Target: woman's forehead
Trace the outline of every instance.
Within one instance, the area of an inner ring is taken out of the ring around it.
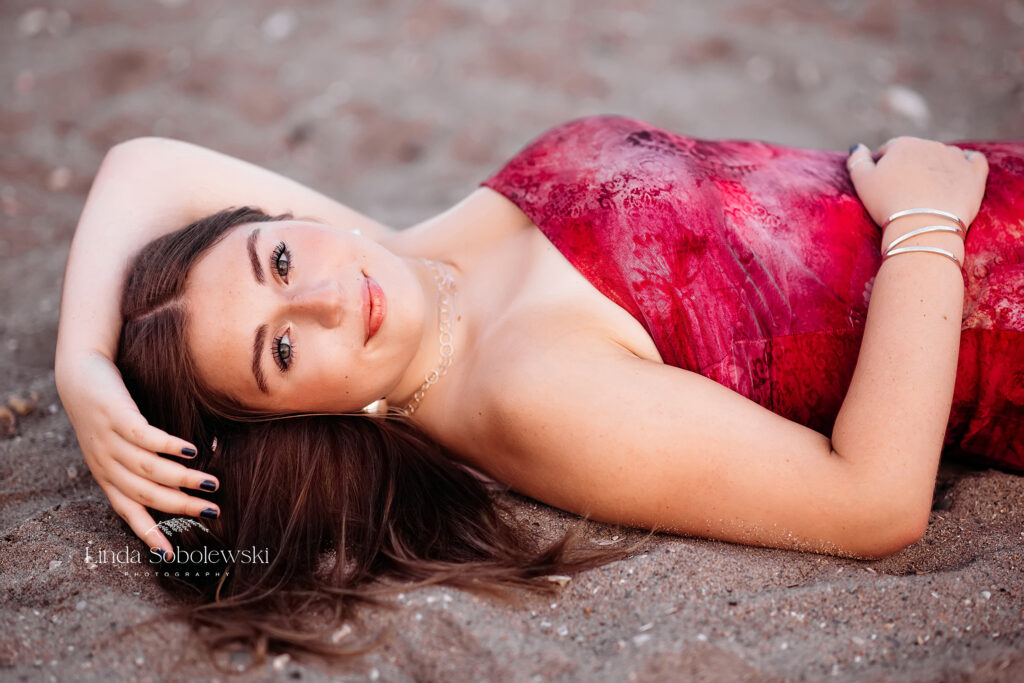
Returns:
[[[239,260],[245,258],[245,241],[247,236],[253,228],[252,224],[243,224],[230,229],[195,261],[189,271],[186,281],[186,292],[195,285],[196,279],[206,282],[237,265]]]
[[[245,373],[250,364],[255,310],[256,285],[246,250],[246,239],[253,229],[253,225],[236,227],[194,264],[186,283],[185,302],[187,310],[186,340],[200,375],[219,390],[236,395],[247,386]]]

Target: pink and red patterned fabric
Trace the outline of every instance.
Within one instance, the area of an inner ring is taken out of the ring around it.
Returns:
[[[857,361],[872,284],[880,262],[881,233],[858,200],[845,166],[846,153],[795,148],[761,142],[704,140],[679,135],[631,118],[607,115],[586,117],[554,127],[535,139],[481,185],[497,191],[516,204],[595,287],[634,316],[649,332],[666,363],[705,375],[787,418],[830,435]],[[991,170],[983,205],[966,241],[964,314],[954,399],[945,441],[948,451],[980,464],[1024,471],[1024,141],[956,143],[985,153]]]

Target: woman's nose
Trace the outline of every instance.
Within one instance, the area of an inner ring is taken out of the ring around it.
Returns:
[[[305,314],[311,316],[320,324],[328,328],[333,328],[340,325],[343,317],[343,297],[337,282],[323,282],[301,291],[296,292],[291,296],[290,307],[293,314]]]

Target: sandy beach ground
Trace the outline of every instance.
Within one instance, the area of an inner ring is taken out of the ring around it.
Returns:
[[[842,151],[858,140],[874,147],[897,133],[953,140],[1024,139],[1024,4],[1021,0],[931,1],[663,0],[421,0],[305,1],[89,0],[41,3],[7,0],[0,9],[0,398],[18,396],[38,403],[0,444],[0,680],[226,680],[190,646],[180,622],[132,627],[173,603],[142,565],[88,562],[101,551],[145,550],[110,506],[88,471],[55,390],[52,368],[62,274],[73,230],[96,168],[110,145],[134,136],[157,135],[185,139],[271,167],[388,224],[403,228],[436,214],[462,198],[533,136],[562,121],[591,113],[621,113],[693,136],[756,139]],[[947,461],[942,465],[930,526],[923,541],[883,561],[867,562],[658,535],[631,558],[574,577],[554,599],[528,595],[515,607],[446,588],[408,591],[391,610],[362,610],[367,631],[393,626],[394,639],[372,653],[335,666],[285,659],[236,675],[237,680],[526,681],[606,681],[721,680],[1024,681],[1024,476]],[[544,538],[558,533],[571,516],[525,499],[515,499],[519,512]],[[640,535],[592,524],[591,542],[628,543]]]

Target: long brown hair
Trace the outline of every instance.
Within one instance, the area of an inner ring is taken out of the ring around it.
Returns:
[[[127,387],[150,424],[198,444],[199,455],[185,465],[216,475],[221,482],[217,493],[187,492],[218,502],[222,513],[217,520],[166,519],[160,524],[177,548],[170,562],[155,562],[160,584],[179,594],[185,586],[194,599],[174,613],[189,621],[211,653],[235,644],[255,651],[258,663],[270,652],[310,653],[339,657],[366,649],[324,636],[351,616],[351,607],[360,602],[383,604],[380,598],[396,589],[376,580],[387,579],[449,585],[498,594],[511,587],[557,590],[544,575],[571,573],[623,558],[631,549],[584,548],[574,526],[553,544],[539,545],[517,526],[505,500],[399,415],[301,416],[257,422],[232,419],[247,411],[199,380],[184,340],[189,318],[182,300],[191,264],[237,225],[292,217],[267,215],[258,209],[243,207],[219,212],[151,242],[133,259],[121,304],[123,323],[117,362]],[[327,615],[318,627],[315,612]]]

